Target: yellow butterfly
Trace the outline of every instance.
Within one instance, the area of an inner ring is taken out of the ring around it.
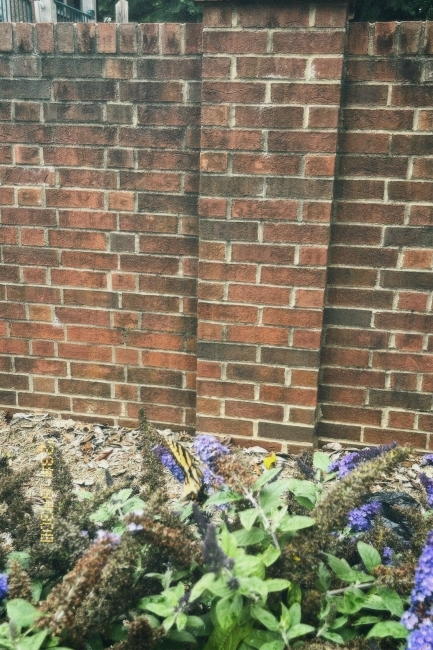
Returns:
[[[194,500],[200,502],[205,499],[203,484],[204,475],[198,460],[182,445],[178,442],[168,437],[164,442],[167,447],[174,458],[183,471],[185,476],[183,488],[182,500]]]

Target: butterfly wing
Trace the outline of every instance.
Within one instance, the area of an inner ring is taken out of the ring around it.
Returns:
[[[182,498],[189,500],[199,500],[203,492],[203,480],[204,474],[200,467],[198,462],[190,452],[181,444],[171,439],[167,439],[166,444],[169,450],[178,464],[184,472],[185,476],[183,487],[183,493]]]

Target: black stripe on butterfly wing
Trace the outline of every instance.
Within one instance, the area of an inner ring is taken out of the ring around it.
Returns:
[[[194,498],[199,494],[202,489],[202,482],[204,475],[197,461],[188,450],[179,443],[173,440],[169,439],[166,442],[167,446],[178,464],[181,468],[185,475],[184,486],[184,497]]]

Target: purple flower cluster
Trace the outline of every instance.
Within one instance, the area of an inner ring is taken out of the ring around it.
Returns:
[[[346,476],[360,464],[372,460],[396,447],[397,442],[394,442],[389,444],[376,447],[367,448],[359,450],[360,451],[350,453],[338,460],[331,463],[328,468],[328,472],[333,472],[338,471],[338,475],[340,479]]]
[[[433,506],[433,479],[427,477],[424,473],[420,473],[419,476],[421,483],[423,486],[426,492],[427,496],[427,501],[430,508],[432,508]]]
[[[433,454],[428,454],[424,455],[420,462],[421,465],[433,465]]]
[[[431,621],[428,619],[422,623],[419,628],[415,630],[409,635],[407,643],[407,650],[431,650],[433,647],[433,626]]]
[[[169,469],[174,476],[179,482],[183,482],[185,478],[185,475],[181,467],[177,464],[175,460],[167,448],[161,445],[155,445],[152,450],[159,459],[163,465]]]
[[[106,541],[110,543],[112,547],[117,547],[121,540],[121,535],[100,529],[96,534],[95,542]]]
[[[407,650],[430,650],[433,646],[433,623],[432,619],[433,615],[433,531],[430,531],[427,537],[427,541],[419,560],[414,579],[414,587],[411,594],[410,601],[410,608],[402,615],[401,622],[411,633],[408,638]]]
[[[220,443],[214,436],[204,434],[202,435],[197,435],[194,440],[194,451],[205,464],[213,471],[215,470],[215,464],[217,460],[223,456],[230,454],[229,449]]]
[[[381,509],[381,503],[374,501],[352,510],[347,515],[347,522],[353,532],[364,532],[368,531],[372,528],[374,519],[377,516]]]
[[[382,555],[382,560],[384,565],[387,566],[391,566],[393,563],[393,556],[394,550],[390,547],[386,546],[383,548]]]
[[[0,599],[1,599],[5,598],[8,594],[8,574],[4,573],[0,574]]]

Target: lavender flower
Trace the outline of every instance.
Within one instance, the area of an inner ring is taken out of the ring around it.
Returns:
[[[421,465],[433,465],[433,454],[427,454],[423,456],[420,462]]]
[[[398,443],[394,442],[389,444],[376,447],[367,448],[348,454],[340,459],[331,463],[328,468],[328,472],[338,471],[339,474],[339,478],[344,478],[360,464],[372,460],[381,455],[395,448]]]
[[[429,478],[424,473],[420,473],[419,477],[422,484],[425,489],[427,496],[427,501],[430,508],[432,508],[433,506],[433,479]]]
[[[181,468],[176,462],[171,454],[167,448],[161,445],[157,445],[152,448],[152,450],[159,459],[162,464],[169,469],[174,476],[179,482],[183,482],[185,478],[185,474]]]
[[[383,548],[382,555],[383,564],[386,566],[389,566],[393,564],[393,556],[394,550],[390,547],[387,546]]]
[[[5,598],[8,594],[8,574],[4,573],[0,574],[0,599],[1,599]]]
[[[433,627],[432,623],[429,619],[425,619],[422,623],[419,628],[413,631],[409,636],[407,642],[407,650],[429,650],[433,648]]]
[[[433,623],[432,619],[433,613],[433,531],[430,531],[427,537],[426,544],[420,557],[414,578],[414,587],[411,593],[410,602],[411,607],[402,615],[401,622],[411,633],[408,638],[407,650],[423,650],[433,648]]]
[[[348,524],[353,532],[366,532],[372,528],[374,519],[381,510],[381,503],[374,501],[352,510],[347,515]]]
[[[103,530],[98,530],[96,534],[96,540],[94,541],[101,541],[101,540],[109,542],[113,548],[114,547],[116,546],[120,543],[121,539],[121,538],[119,534]]]
[[[195,437],[194,444],[194,451],[199,457],[212,471],[215,470],[215,464],[217,460],[223,456],[230,454],[229,449],[220,443],[218,441],[214,436],[203,434]]]

